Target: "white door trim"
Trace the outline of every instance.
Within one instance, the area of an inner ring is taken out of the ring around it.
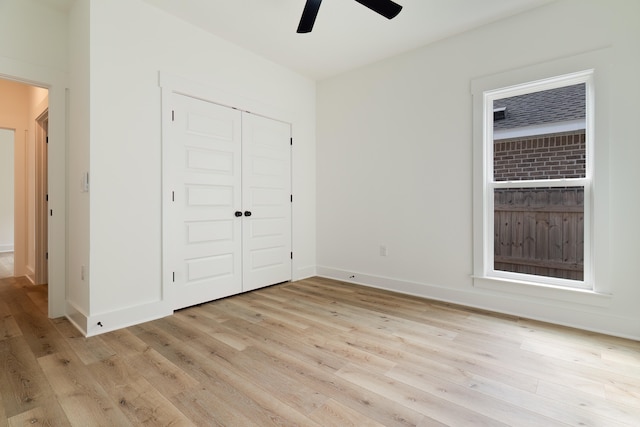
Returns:
[[[49,217],[48,212],[47,191],[48,183],[47,174],[48,166],[47,143],[49,112],[46,103],[44,110],[36,119],[36,143],[35,162],[36,168],[35,173],[36,177],[35,188],[35,279],[35,285],[46,284],[48,281],[48,263],[47,259],[48,245],[48,221]],[[48,104],[48,98],[44,101]]]

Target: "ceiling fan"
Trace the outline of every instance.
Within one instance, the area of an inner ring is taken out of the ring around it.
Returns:
[[[356,1],[388,19],[393,19],[401,10],[403,7],[390,0],[354,0]],[[305,5],[297,31],[297,33],[306,33],[311,32],[317,16],[322,0],[307,0]]]

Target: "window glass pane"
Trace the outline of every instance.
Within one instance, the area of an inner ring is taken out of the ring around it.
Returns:
[[[582,178],[586,177],[586,106],[585,83],[573,85],[504,98],[493,101],[494,117],[493,121],[494,141],[493,176],[495,181]]]
[[[584,277],[584,187],[538,187],[526,188],[494,189],[494,270],[583,281]]]

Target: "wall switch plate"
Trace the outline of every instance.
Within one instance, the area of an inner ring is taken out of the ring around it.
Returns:
[[[84,172],[82,176],[81,185],[81,191],[84,192],[88,192],[89,190],[89,174],[88,172]]]

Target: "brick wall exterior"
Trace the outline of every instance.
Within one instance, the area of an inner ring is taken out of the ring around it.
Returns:
[[[574,132],[542,135],[521,138],[494,140],[494,179],[498,181],[512,180],[535,179],[579,178],[585,176],[586,154],[586,139],[584,130]]]

